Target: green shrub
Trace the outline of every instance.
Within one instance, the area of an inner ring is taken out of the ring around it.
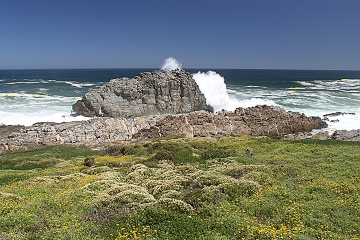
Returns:
[[[247,197],[252,195],[258,191],[260,187],[261,186],[257,183],[252,181],[243,180],[236,184],[225,184],[222,188],[223,192],[231,198],[239,197],[242,196]]]
[[[230,155],[226,150],[217,148],[209,148],[207,149],[201,153],[200,157],[202,158],[200,159],[207,160],[219,158],[225,158],[230,156]]]
[[[173,163],[174,162],[176,164],[184,164],[198,162],[200,160],[202,160],[198,157],[193,155],[192,151],[187,149],[185,149],[174,153]]]
[[[151,153],[159,151],[170,151],[175,152],[180,150],[184,148],[184,147],[181,143],[169,141],[157,141],[159,142],[154,142],[154,143],[149,145],[148,147],[148,151]]]
[[[203,237],[208,231],[207,227],[207,223],[203,221],[199,218],[190,216],[185,213],[180,213],[175,210],[165,210],[159,207],[150,207],[139,211],[129,219],[128,225],[150,226],[150,229],[152,229],[151,235],[152,239],[167,239],[171,240],[196,239],[203,239]]]
[[[95,157],[98,167],[82,167],[85,156],[95,156],[99,152],[79,147],[56,146],[4,153],[0,154],[0,220],[1,224],[0,239],[178,239],[357,239],[359,235],[359,194],[360,178],[359,174],[360,142],[323,141],[313,140],[295,141],[253,137],[223,137],[219,138],[157,139],[141,143],[119,146],[108,152],[127,155]],[[245,150],[249,148],[254,155],[250,156]],[[108,167],[115,164],[119,167]]]
[[[155,153],[155,155],[148,159],[151,161],[165,160],[169,160],[176,164],[182,164],[198,162],[200,160],[202,160],[198,158],[200,157],[194,156],[192,149],[193,150],[187,143],[181,142],[168,142],[160,141],[162,142],[157,142],[148,145],[148,152],[152,154],[153,153]]]
[[[116,156],[133,155],[137,155],[142,153],[142,151],[141,146],[137,145],[133,145],[115,146],[111,145],[106,147],[100,152],[100,155],[105,156],[105,155]]]
[[[84,160],[84,166],[90,167],[94,165],[95,164],[94,157],[90,156],[92,157],[86,157]]]
[[[170,151],[164,150],[160,151],[156,151],[155,155],[148,160],[173,160],[174,158],[174,153]]]

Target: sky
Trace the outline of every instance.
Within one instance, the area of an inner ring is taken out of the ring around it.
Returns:
[[[360,70],[360,0],[201,0],[52,0],[0,0],[0,69],[37,68],[159,68],[166,58],[173,57],[180,61],[184,68],[283,69],[311,69]]]

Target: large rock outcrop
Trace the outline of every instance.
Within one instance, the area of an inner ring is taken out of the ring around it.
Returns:
[[[198,85],[193,79],[190,73],[179,69],[171,71],[165,71],[159,70],[151,72],[144,72],[133,78],[126,77],[115,79],[97,89],[90,90],[83,96],[82,100],[77,101],[73,106],[73,112],[77,115],[81,115],[91,117],[97,116],[102,117],[128,117],[147,116],[159,114],[170,114],[185,113],[202,110],[212,111],[212,108],[206,104],[206,99],[199,89]]]
[[[0,151],[13,150],[41,145],[70,144],[80,144],[94,146],[112,142],[151,138],[179,134],[184,134],[189,137],[202,136],[216,136],[233,134],[236,135],[245,135],[278,137],[301,132],[306,132],[328,126],[319,117],[307,117],[303,114],[288,112],[278,107],[264,106],[257,106],[250,108],[239,108],[232,112],[220,112],[216,114],[204,111],[198,111],[185,114],[163,115],[159,115],[129,118],[95,118],[85,121],[55,124],[47,123],[41,123],[28,127],[22,129],[9,135],[0,137]]]

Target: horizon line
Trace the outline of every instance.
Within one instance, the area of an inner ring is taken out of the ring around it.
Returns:
[[[162,70],[158,67],[68,67],[70,68],[62,67],[56,67],[54,68],[0,68],[0,71],[13,70],[103,70],[110,69],[108,70],[117,69],[139,69],[158,70]],[[287,71],[285,70],[292,71],[360,71],[360,69],[357,70],[353,69],[318,69],[286,68],[220,68],[214,68],[194,67],[185,67],[181,69],[187,70],[187,69],[191,70],[195,69],[196,70],[246,70],[280,70]]]

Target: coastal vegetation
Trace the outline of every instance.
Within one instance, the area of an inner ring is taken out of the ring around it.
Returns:
[[[186,138],[181,135],[126,144],[110,145],[99,150],[65,145],[46,146],[20,151],[8,152],[0,154],[0,239],[222,239],[359,239],[360,235],[360,170],[360,142],[271,139],[267,137],[227,136],[215,138]]]

